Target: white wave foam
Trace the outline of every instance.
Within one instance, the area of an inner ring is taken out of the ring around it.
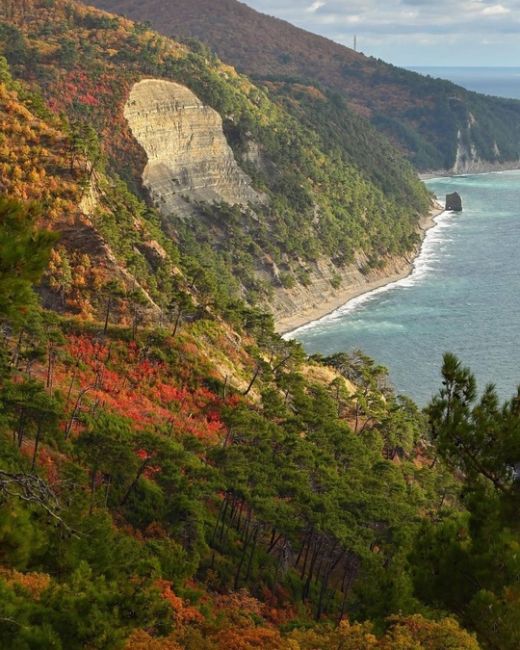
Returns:
[[[407,277],[372,290],[351,299],[346,303],[326,316],[308,323],[283,335],[285,340],[296,338],[302,332],[339,319],[352,312],[381,294],[397,287],[413,287],[434,269],[432,263],[438,259],[438,252],[440,244],[446,243],[447,239],[443,232],[449,229],[453,222],[453,212],[443,212],[434,219],[435,225],[427,231],[419,254],[414,260],[411,273]]]

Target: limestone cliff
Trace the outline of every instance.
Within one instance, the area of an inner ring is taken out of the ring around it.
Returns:
[[[185,213],[189,205],[188,201],[224,202],[244,205],[260,202],[262,198],[251,186],[251,180],[239,167],[224,134],[221,116],[213,109],[205,105],[187,88],[176,83],[160,80],[144,80],[134,85],[125,107],[125,115],[134,136],[146,153],[148,161],[143,173],[143,183],[149,191],[153,201],[165,216],[173,212]]]
[[[454,165],[449,169],[432,170],[422,176],[450,175],[480,173],[520,168],[520,159],[503,161],[500,149],[495,140],[493,148],[494,160],[489,160],[484,158],[480,155],[473,129],[479,123],[470,111],[464,132],[459,128],[457,135],[456,152]]]

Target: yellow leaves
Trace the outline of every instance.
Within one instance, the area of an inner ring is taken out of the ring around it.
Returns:
[[[35,39],[33,41],[34,46],[39,54],[43,57],[51,57],[55,55],[60,49],[58,44],[53,44],[43,40]]]
[[[352,624],[347,620],[342,621],[338,629],[328,631],[323,630],[294,631],[289,638],[295,645],[290,646],[296,650],[313,650],[340,647],[344,650],[446,650],[446,648],[457,648],[457,650],[479,650],[479,646],[474,637],[460,627],[454,619],[446,618],[439,621],[434,621],[427,619],[420,615],[415,615],[408,617],[396,617],[389,620],[390,626],[386,633],[380,637],[374,634],[373,628],[370,623]]]
[[[174,640],[172,640],[165,638],[153,638],[145,630],[135,630],[127,641],[124,647],[124,650],[183,650]]]
[[[20,180],[23,178],[24,174],[23,170],[19,165],[15,165],[11,170],[11,178],[15,180]]]
[[[41,170],[36,169],[32,169],[27,173],[27,178],[28,182],[32,184],[36,184],[40,182],[42,178],[41,171]]]

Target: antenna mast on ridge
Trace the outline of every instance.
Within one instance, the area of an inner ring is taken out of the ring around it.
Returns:
[[[353,48],[356,53],[357,51],[357,35],[354,35],[354,43]]]

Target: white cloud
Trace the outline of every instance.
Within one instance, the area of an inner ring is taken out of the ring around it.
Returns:
[[[309,31],[314,32],[346,44],[352,43],[353,36],[357,33],[358,41],[367,45],[367,53],[394,61],[402,61],[403,53],[409,52],[412,59],[421,59],[421,47],[426,53],[422,60],[435,61],[434,42],[438,44],[439,58],[455,65],[517,65],[520,60],[520,0],[397,0],[292,0],[242,0],[259,11],[280,17]],[[491,38],[499,43],[492,62],[489,58],[489,48],[478,48]]]
[[[309,13],[314,13],[318,11],[318,10],[326,5],[326,2],[319,0],[315,2],[305,10]]]
[[[500,4],[494,5],[486,7],[481,11],[482,15],[489,16],[495,16],[507,14],[511,13],[510,9]]]

